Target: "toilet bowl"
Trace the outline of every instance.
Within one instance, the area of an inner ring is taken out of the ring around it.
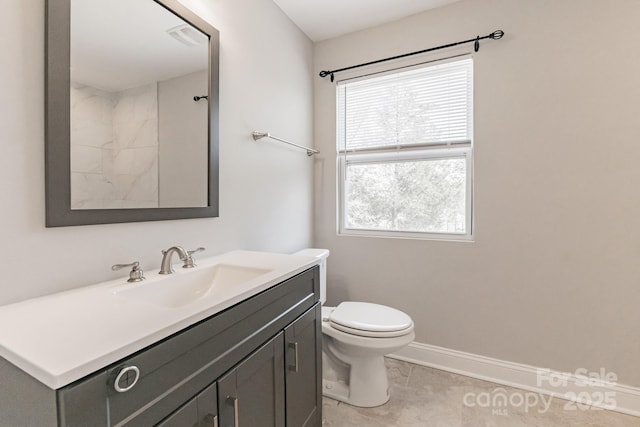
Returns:
[[[381,405],[387,402],[389,398],[388,380],[384,360],[384,355],[400,350],[414,340],[414,323],[408,315],[396,309],[378,304],[350,301],[341,303],[335,307],[322,307],[322,323],[323,395],[358,407],[372,407]],[[323,305],[326,300],[326,260],[330,252],[325,249],[306,249],[295,254],[320,258],[320,298]]]

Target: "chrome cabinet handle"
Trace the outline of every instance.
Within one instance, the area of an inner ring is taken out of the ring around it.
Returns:
[[[218,417],[217,415],[207,414],[204,421],[207,425],[214,427],[218,427]]]
[[[234,427],[239,427],[239,421],[238,417],[239,411],[239,405],[238,398],[236,397],[227,396],[227,401],[232,401],[234,409]]]
[[[294,362],[293,369],[295,373],[299,373],[299,368],[298,349],[298,342],[293,342],[288,345],[294,349]]]
[[[128,366],[120,370],[114,382],[114,388],[116,392],[121,393],[127,392],[135,386],[138,380],[140,375],[140,371],[138,367],[134,366]]]

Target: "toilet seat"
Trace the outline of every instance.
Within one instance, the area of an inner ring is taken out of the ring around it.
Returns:
[[[403,336],[409,333],[413,330],[413,322],[409,316],[401,311],[383,305],[361,302],[344,302],[332,309],[323,310],[323,321],[328,321],[332,327],[340,331],[350,334],[364,337],[381,338],[387,338]]]

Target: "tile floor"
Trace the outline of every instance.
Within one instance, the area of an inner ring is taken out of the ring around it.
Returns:
[[[325,397],[323,401],[323,427],[392,427],[427,427],[431,426],[480,427],[486,426],[507,427],[532,426],[547,427],[640,427],[640,418],[609,411],[592,408],[579,408],[574,404],[567,401],[467,377],[392,359],[386,359],[389,376],[391,399],[386,404],[375,408],[356,408]],[[508,398],[507,404],[496,408],[483,404],[483,397],[493,396],[503,392]],[[529,400],[529,408],[520,399]],[[475,406],[465,405],[465,401],[473,404],[477,402]]]

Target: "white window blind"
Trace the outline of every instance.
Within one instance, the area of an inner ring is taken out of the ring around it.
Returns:
[[[338,149],[341,153],[429,145],[438,146],[462,143],[470,143],[472,138],[473,88],[473,68],[472,58],[458,60],[358,81],[339,83],[337,100],[338,120]]]

